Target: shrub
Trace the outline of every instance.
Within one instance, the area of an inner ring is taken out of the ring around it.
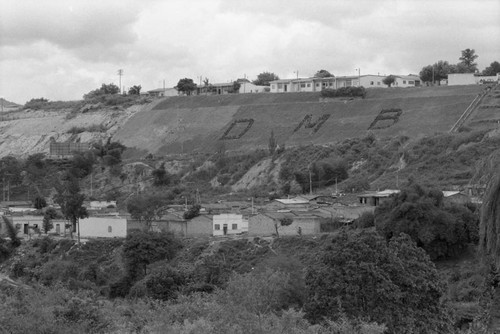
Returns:
[[[366,228],[373,227],[374,225],[375,216],[373,212],[365,212],[361,214],[361,216],[354,221],[353,226],[356,228]]]
[[[453,205],[444,205],[442,192],[435,189],[428,190],[414,184],[403,190],[389,201],[383,203],[375,210],[375,225],[378,231],[388,239],[403,233],[407,234],[421,247],[426,250],[432,259],[445,258],[455,255],[470,242],[478,242],[478,223],[479,217],[466,208]]]
[[[360,97],[364,98],[366,95],[366,89],[363,87],[342,87],[338,89],[332,89],[328,88],[324,89],[320,92],[321,96],[322,97],[326,98],[343,97]]]
[[[328,319],[335,321],[345,315],[351,319],[361,318],[368,321],[386,324],[390,333],[450,333],[451,322],[447,315],[447,310],[440,300],[444,290],[437,271],[425,251],[417,247],[409,237],[404,235],[395,237],[388,243],[375,232],[364,232],[358,233],[342,233],[337,236],[320,253],[320,263],[311,267],[305,277],[310,293],[305,309],[308,318],[317,321]]]

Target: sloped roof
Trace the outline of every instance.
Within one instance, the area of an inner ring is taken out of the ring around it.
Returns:
[[[364,193],[357,196],[359,197],[388,197],[394,194],[396,194],[400,192],[400,190],[386,189],[387,190],[379,191],[366,192]]]
[[[309,200],[302,198],[301,198],[295,197],[297,198],[285,199],[276,199],[274,200],[284,205],[303,204],[309,204]]]

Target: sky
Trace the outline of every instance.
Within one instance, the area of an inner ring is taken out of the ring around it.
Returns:
[[[418,74],[423,67],[441,60],[458,63],[462,50],[469,48],[476,50],[478,69],[482,70],[494,61],[500,61],[500,0],[228,0],[0,0],[0,97],[22,104],[33,98],[43,97],[52,101],[81,99],[83,95],[105,83],[120,84],[118,70],[122,69],[121,85],[125,90],[134,85],[141,85],[143,90],[175,86],[180,78],[190,78],[198,83],[207,77],[211,83],[229,82],[244,77],[253,80],[264,71],[273,72],[281,78],[310,77],[322,68],[337,76],[364,74]]]

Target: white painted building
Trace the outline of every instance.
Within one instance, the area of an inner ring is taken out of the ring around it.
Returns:
[[[254,84],[250,82],[246,82],[242,81],[244,82],[239,82],[240,84],[239,93],[241,94],[246,93],[244,94],[251,93],[264,93],[269,91],[270,90],[269,86],[264,86],[254,85]]]
[[[403,75],[399,76],[395,76],[395,81],[392,87],[404,87],[402,88],[411,87],[416,87],[421,86],[421,80],[419,76],[417,75],[408,75],[406,76]]]
[[[478,76],[473,73],[452,73],[448,75],[448,86],[463,85],[473,85],[477,84],[496,83],[500,82],[500,72],[495,76]]]
[[[354,76],[342,76],[322,78],[318,78],[314,77],[310,78],[284,79],[276,80],[270,82],[270,92],[273,93],[298,92],[316,92],[326,88],[337,89],[344,87],[358,87],[362,86],[366,88],[387,88],[383,81],[386,76],[366,74],[368,75]],[[417,87],[421,85],[421,81],[418,75],[410,75],[406,76],[400,75],[395,75],[396,80],[393,87]]]
[[[84,238],[105,237],[123,237],[123,238],[127,236],[127,221],[125,218],[114,216],[108,217],[91,217],[79,220],[80,236]]]
[[[213,216],[213,236],[219,236],[233,234],[237,234],[245,232],[248,232],[248,220],[243,219],[243,215],[239,214],[221,214]]]

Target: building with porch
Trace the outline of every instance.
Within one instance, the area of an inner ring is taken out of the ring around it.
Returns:
[[[389,87],[382,82],[386,76],[366,74],[366,75],[329,77],[321,78],[315,77],[307,78],[285,79],[276,80],[270,82],[270,92],[273,93],[300,92],[314,92],[329,88],[332,89],[336,89],[348,87],[358,87],[362,86],[366,88],[385,88]],[[421,85],[421,81],[418,75],[410,75],[405,76],[403,75],[395,75],[395,82],[393,87],[417,87]]]

